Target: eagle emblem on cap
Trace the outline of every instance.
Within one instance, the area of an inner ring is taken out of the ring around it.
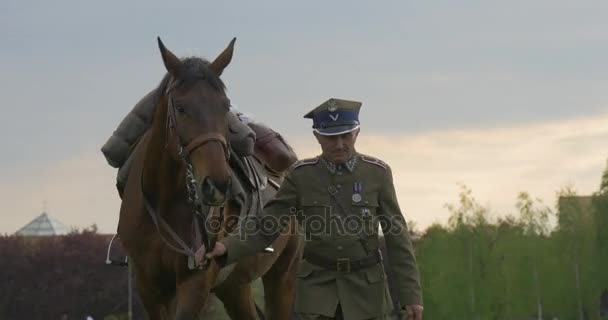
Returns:
[[[337,106],[335,100],[332,99],[327,102],[328,105],[328,109],[326,109],[330,112],[334,112],[337,111]]]

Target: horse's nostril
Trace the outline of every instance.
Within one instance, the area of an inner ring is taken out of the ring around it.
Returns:
[[[228,190],[230,184],[230,180],[229,179],[227,180],[217,181],[213,181],[213,183],[218,191],[222,193],[222,194],[226,194]]]
[[[216,192],[219,191],[211,179],[207,178],[205,178],[201,186],[201,190],[205,198],[213,198]]]
[[[204,178],[202,183],[201,184],[201,194],[202,192],[204,198],[208,198],[212,197],[215,191],[215,189],[212,182],[208,178]]]
[[[219,182],[215,181],[208,177],[205,177],[202,182],[200,188],[203,198],[207,201],[212,203],[219,202],[223,201],[224,197],[227,192],[230,185],[230,180],[223,181]]]

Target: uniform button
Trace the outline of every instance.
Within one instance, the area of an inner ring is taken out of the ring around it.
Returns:
[[[317,204],[317,201],[313,201],[313,204]]]
[[[341,184],[339,184],[335,186],[337,187],[335,188],[340,189],[342,187]]]
[[[337,246],[338,251],[339,250],[342,250],[344,248],[341,246]]]

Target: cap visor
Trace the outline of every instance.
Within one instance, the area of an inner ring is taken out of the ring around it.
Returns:
[[[343,134],[351,132],[359,128],[359,125],[345,125],[341,126],[337,126],[324,128],[314,129],[314,131],[322,135],[326,136],[330,136]]]

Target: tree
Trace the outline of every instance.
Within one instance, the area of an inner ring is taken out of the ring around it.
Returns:
[[[64,236],[34,237],[24,237],[16,236],[0,237],[0,251],[2,255],[0,266],[0,319],[60,319],[62,315],[66,315],[71,319],[84,319],[88,314],[97,319],[102,319],[107,316],[127,312],[127,283],[128,277],[127,268],[121,268],[105,265],[104,260],[109,237],[97,234],[94,227],[82,232],[73,232]],[[143,310],[138,299],[135,308],[140,319],[143,315]]]
[[[533,200],[527,192],[520,192],[517,198],[516,208],[519,210],[519,219],[521,224],[524,228],[524,237],[531,239],[531,245],[523,248],[522,252],[529,260],[531,265],[534,285],[534,290],[536,299],[537,320],[543,320],[543,309],[541,287],[541,283],[539,277],[539,267],[540,245],[545,235],[549,234],[549,227],[548,222],[551,209],[543,205],[540,199]]]
[[[607,165],[602,175],[599,190],[592,196],[592,215],[595,228],[595,235],[593,261],[594,270],[593,277],[596,280],[595,283],[604,284],[604,287],[598,287],[596,293],[603,292],[608,288],[608,273],[604,270],[608,270],[608,160]]]
[[[469,317],[473,319],[480,319],[480,314],[477,290],[478,284],[483,274],[479,272],[485,270],[487,262],[486,257],[485,247],[488,243],[485,238],[484,230],[488,225],[488,221],[487,216],[488,210],[479,204],[472,194],[472,190],[465,185],[460,184],[459,201],[459,205],[449,204],[445,204],[451,214],[448,221],[449,226],[461,243],[464,250],[463,255],[467,261],[463,264],[467,266],[468,275],[469,299],[470,312]]]
[[[564,258],[570,263],[572,275],[569,279],[573,279],[574,287],[572,291],[576,293],[577,315],[578,320],[583,320],[587,309],[597,307],[588,304],[593,298],[595,289],[595,285],[589,277],[592,273],[593,265],[593,245],[595,237],[595,228],[591,213],[592,209],[592,197],[577,196],[575,192],[570,188],[564,188],[558,194],[558,227],[556,236],[556,240],[560,245]]]

